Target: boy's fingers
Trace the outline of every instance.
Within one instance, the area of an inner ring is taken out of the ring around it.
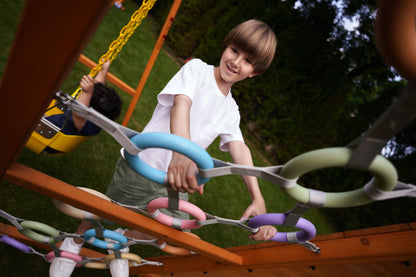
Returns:
[[[199,188],[198,192],[201,196],[203,194],[204,188],[204,184],[200,185]]]
[[[252,212],[250,208],[249,208],[247,209],[246,209],[241,218],[241,220],[244,220],[249,219],[252,214]]]

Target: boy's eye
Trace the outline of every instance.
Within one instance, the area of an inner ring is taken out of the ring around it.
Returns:
[[[234,47],[230,47],[233,52],[236,53],[238,52],[237,48]]]
[[[252,64],[252,60],[248,58],[245,59],[247,63]]]

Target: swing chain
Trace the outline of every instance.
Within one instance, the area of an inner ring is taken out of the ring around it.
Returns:
[[[107,52],[99,58],[99,63],[90,71],[89,75],[93,77],[102,69],[102,65],[105,61],[110,60],[110,62],[114,60],[132,35],[145,17],[146,17],[149,11],[153,6],[155,4],[156,0],[143,1],[143,2],[140,8],[134,12],[128,24],[122,28],[117,39],[112,42],[109,47]]]

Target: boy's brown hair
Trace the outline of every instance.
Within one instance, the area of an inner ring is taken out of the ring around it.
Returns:
[[[277,43],[276,36],[272,29],[265,23],[256,19],[252,19],[239,24],[230,31],[223,42],[223,49],[224,51],[230,44],[245,52],[249,55],[252,60],[256,73],[260,74],[265,72],[270,65],[274,57]]]

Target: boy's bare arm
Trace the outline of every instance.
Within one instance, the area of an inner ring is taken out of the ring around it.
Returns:
[[[90,75],[85,75],[81,80],[80,84],[82,91],[77,100],[83,104],[88,107],[90,106],[90,102],[93,94],[94,88],[94,84],[98,82],[104,83],[111,63],[107,60],[102,66],[102,71],[98,72],[94,80]],[[73,113],[73,122],[78,131],[81,131],[85,124],[87,120],[79,116],[75,113]]]
[[[249,166],[253,166],[253,163],[251,153],[249,149],[245,143],[241,141],[233,141],[229,143],[229,148],[232,159],[237,164]],[[264,200],[259,187],[256,177],[250,176],[241,176],[245,183],[249,192],[251,198],[253,202],[258,202],[259,204],[264,206],[259,212],[264,214],[266,211],[264,204]]]
[[[191,99],[187,96],[183,95],[176,95],[174,99],[173,108],[172,106],[170,125],[171,133],[177,135],[181,136],[185,138],[190,139],[190,111],[192,103]]]
[[[183,155],[173,151],[172,155],[172,159],[168,169],[168,181],[172,188],[181,192],[193,193],[199,191],[200,187],[198,186],[196,177],[197,171],[197,165],[191,160]],[[170,129],[172,134],[178,135],[188,139],[190,139],[190,111],[192,103],[191,99],[187,96],[183,95],[176,95],[171,113]]]
[[[97,74],[95,78],[95,81],[98,83],[103,83],[104,85],[109,69],[110,65],[110,61],[108,60],[102,64],[102,68]]]
[[[252,200],[252,204],[246,209],[241,218],[244,219],[248,219],[252,216],[254,216],[266,213],[265,202],[258,184],[257,178],[253,176],[244,176],[243,174],[242,178],[245,183],[250,195]],[[244,142],[240,141],[233,141],[229,143],[230,153],[234,163],[249,166],[253,166],[252,158],[250,150]],[[261,226],[258,232],[249,237],[255,240],[269,240],[276,234],[276,230],[273,226],[267,225],[269,226]]]
[[[85,75],[81,80],[80,85],[82,89],[82,91],[77,100],[84,105],[88,107],[89,107],[91,99],[93,94],[94,86],[94,81],[92,77],[88,75]],[[87,120],[73,112],[72,116],[73,118],[73,122],[78,131],[82,130]]]

